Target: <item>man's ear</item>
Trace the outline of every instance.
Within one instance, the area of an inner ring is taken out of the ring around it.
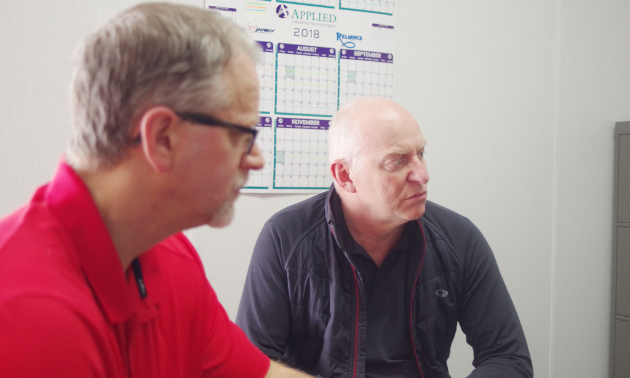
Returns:
[[[347,192],[351,193],[355,193],[356,189],[352,180],[350,177],[350,173],[348,165],[346,162],[340,160],[336,160],[331,163],[330,168],[332,176],[336,184],[336,187]]]
[[[174,157],[173,155],[175,144],[177,140],[177,126],[180,122],[179,118],[172,109],[164,106],[156,106],[146,111],[142,116],[139,122],[141,143],[144,155],[148,162],[157,172],[164,172],[168,171],[172,168]]]

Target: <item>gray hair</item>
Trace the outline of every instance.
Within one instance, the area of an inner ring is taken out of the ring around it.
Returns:
[[[151,107],[163,105],[179,111],[203,110],[212,113],[231,105],[234,96],[223,74],[223,69],[237,52],[243,52],[257,62],[260,55],[258,45],[235,23],[216,12],[194,7],[162,3],[140,5],[118,14],[86,38],[79,46],[75,54],[71,91],[73,122],[73,132],[65,160],[74,168],[91,170],[112,167],[125,156],[132,139],[132,128],[140,116]]]

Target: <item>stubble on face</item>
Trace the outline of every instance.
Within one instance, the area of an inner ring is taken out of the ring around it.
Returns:
[[[247,174],[234,188],[232,192],[234,194],[230,196],[225,200],[221,206],[215,213],[211,220],[208,223],[209,226],[216,228],[222,228],[228,226],[232,221],[234,217],[235,210],[234,205],[237,199],[237,194],[239,189],[246,183],[247,179]]]
[[[373,100],[358,117],[359,123],[363,128],[370,128],[370,133],[354,134],[362,148],[361,167],[356,167],[355,184],[358,190],[358,203],[365,213],[376,222],[402,223],[421,217],[424,212],[424,201],[410,199],[415,195],[425,192],[428,179],[425,166],[418,166],[419,152],[424,150],[425,141],[415,120],[405,109],[389,101]]]
[[[258,80],[254,63],[246,56],[239,53],[234,59],[226,70],[226,75],[234,90],[234,101],[231,107],[219,112],[217,116],[230,122],[236,123],[244,125],[255,123],[258,118]],[[239,193],[239,189],[246,184],[250,167],[244,167],[239,165],[234,173],[234,183],[227,197],[214,214],[208,224],[209,226],[218,228],[228,226],[234,218],[234,205]]]
[[[220,209],[216,213],[210,221],[208,225],[215,228],[222,228],[228,226],[232,221],[234,217],[234,201],[226,201]]]

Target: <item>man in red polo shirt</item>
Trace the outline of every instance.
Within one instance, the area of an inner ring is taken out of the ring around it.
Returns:
[[[0,377],[297,377],[306,376],[271,361],[252,345],[227,316],[206,278],[198,254],[180,231],[203,224],[219,227],[230,223],[234,202],[251,169],[260,169],[264,163],[253,126],[258,122],[258,82],[254,63],[259,55],[256,45],[235,24],[213,12],[190,7],[161,4],[143,4],[118,15],[85,39],[75,57],[72,91],[74,127],[71,143],[52,181],[38,189],[29,203],[0,221]]]

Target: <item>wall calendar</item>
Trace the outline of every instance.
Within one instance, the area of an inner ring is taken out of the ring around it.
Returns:
[[[260,122],[255,126],[259,131],[257,142],[266,158],[263,170],[252,171],[242,192],[274,193],[317,192],[328,189],[332,183],[327,156],[327,138],[331,118],[344,104],[359,96],[376,96],[393,99],[394,86],[396,0],[205,0],[205,9],[215,11],[239,24],[260,44],[261,59],[257,65],[260,88]]]

